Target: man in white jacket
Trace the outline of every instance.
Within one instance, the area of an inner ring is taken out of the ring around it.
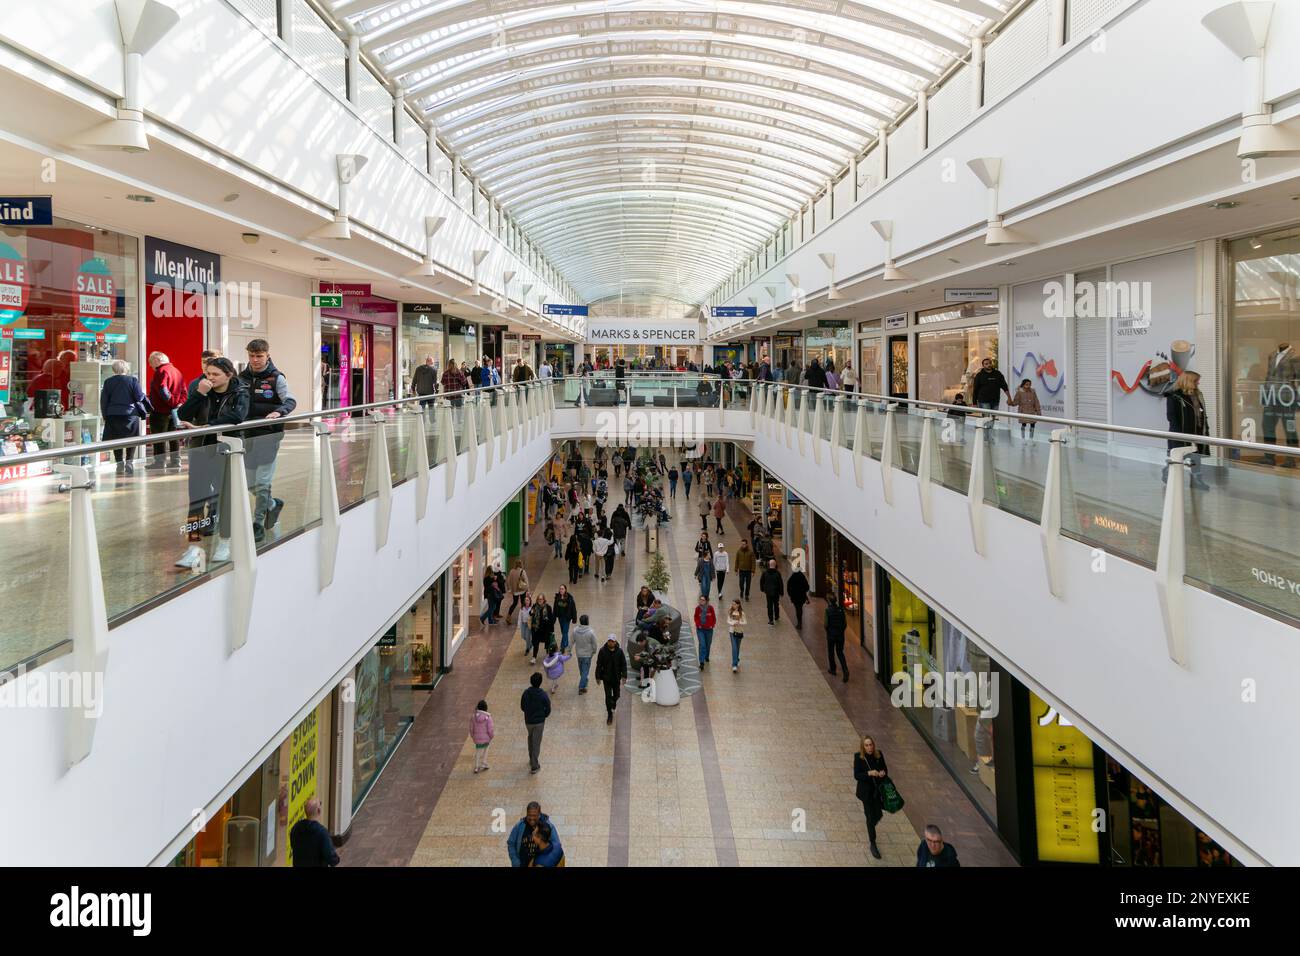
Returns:
[[[856,392],[858,389],[858,379],[850,361],[846,361],[841,372],[840,377],[843,390],[847,392]]]
[[[719,599],[722,597],[726,574],[730,570],[729,555],[726,551],[724,543],[720,540],[714,549],[713,556],[714,575],[716,579]]]

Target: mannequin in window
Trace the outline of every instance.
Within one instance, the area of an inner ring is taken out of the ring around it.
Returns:
[[[1271,444],[1276,443],[1276,430],[1279,422],[1283,427],[1286,444],[1292,447],[1300,447],[1295,420],[1297,392],[1300,387],[1300,358],[1288,342],[1282,342],[1266,361],[1264,382],[1260,390],[1261,405],[1263,413],[1261,441]],[[1295,467],[1295,458],[1285,455],[1280,463],[1284,467]],[[1264,462],[1271,465],[1277,463],[1276,456],[1269,454],[1264,457]]]

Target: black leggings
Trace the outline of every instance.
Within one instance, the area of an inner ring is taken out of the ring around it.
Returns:
[[[863,805],[870,844],[875,844],[877,838],[875,821],[873,823],[873,815],[877,823],[879,821],[881,814],[873,814],[873,808],[871,803],[864,800]]]

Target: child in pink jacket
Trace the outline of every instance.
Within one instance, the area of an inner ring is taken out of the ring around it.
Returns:
[[[480,700],[471,721],[471,737],[475,746],[475,759],[474,774],[490,769],[486,763],[486,755],[487,749],[494,736],[494,723],[485,700]]]

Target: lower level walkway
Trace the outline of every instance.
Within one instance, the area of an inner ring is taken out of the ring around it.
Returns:
[[[719,628],[700,691],[664,708],[625,691],[612,726],[606,725],[602,690],[592,681],[587,695],[579,695],[577,659],[569,661],[546,724],[538,774],[530,775],[519,697],[533,671],[516,628],[502,624],[473,632],[358,815],[341,855],[345,865],[508,865],[505,837],[531,800],[538,800],[559,832],[568,865],[913,865],[923,825],[939,823],[965,865],[1009,865],[1013,859],[871,674],[870,658],[857,646],[849,646],[850,683],[827,675],[818,601],[805,610],[804,632],[796,631],[788,602],[777,625],[769,626],[755,580],[739,672],[732,674],[726,626]],[[588,614],[599,638],[622,631],[649,562],[644,532],[633,532],[608,584],[586,575],[572,588],[580,614]],[[871,858],[852,771],[852,756],[863,733],[874,734],[908,807],[879,824],[880,862]],[[672,577],[669,602],[682,609],[687,624],[700,589],[692,575],[700,517],[679,487],[671,524],[661,531],[660,547]],[[538,532],[526,555],[532,587],[551,595],[568,578],[565,562],[553,558]],[[486,698],[497,725],[485,772],[476,775],[468,722],[479,698]],[[750,516],[747,510],[733,503],[720,536],[734,555]],[[737,575],[730,572],[721,598],[712,594],[720,619],[737,592]]]

